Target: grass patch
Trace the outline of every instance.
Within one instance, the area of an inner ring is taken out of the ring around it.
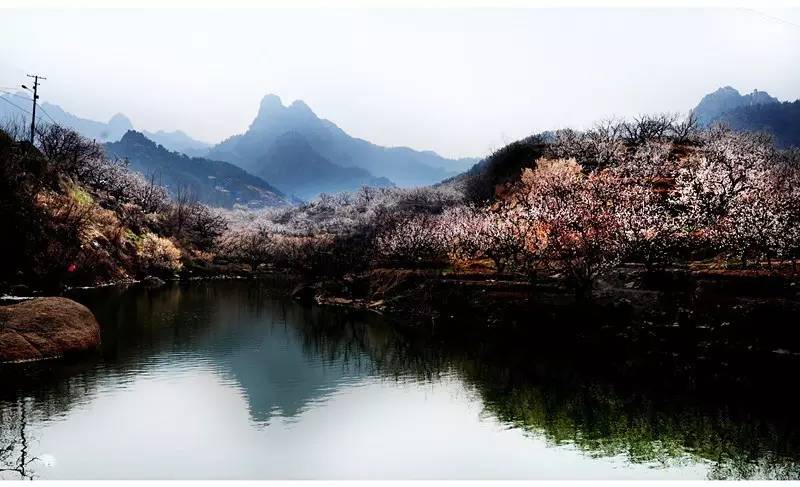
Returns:
[[[130,229],[129,228],[125,228],[123,233],[126,240],[134,244],[138,248],[142,241],[143,237],[137,234]]]
[[[69,189],[69,195],[72,199],[78,203],[83,206],[87,206],[93,204],[93,198],[89,193],[79,186],[74,186]]]

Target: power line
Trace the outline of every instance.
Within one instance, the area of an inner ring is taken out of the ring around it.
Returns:
[[[31,115],[31,112],[28,110],[23,108],[18,105],[17,105],[6,98],[4,97],[0,97],[0,100],[2,100],[6,102],[20,110],[21,110],[29,115]]]
[[[58,124],[40,104],[37,104],[38,108],[50,119],[52,123],[58,125]]]
[[[42,111],[44,114],[53,124],[58,125],[58,122],[51,116],[49,114],[41,105],[37,103],[38,109]],[[8,103],[11,104],[19,109],[25,111],[30,116],[31,112],[15,104],[6,98],[0,97],[1,98]],[[0,91],[9,95],[13,95],[28,101],[31,99],[20,95],[6,91],[7,90],[0,90]]]
[[[763,11],[751,8],[742,9],[751,12],[780,23],[797,28],[800,28],[800,24],[781,18],[769,14]]]
[[[16,96],[29,102],[31,99],[30,97],[26,97],[17,93],[14,93],[0,88],[0,92],[5,93],[8,95]],[[45,110],[41,104],[37,103],[37,108],[43,112],[50,120],[54,125],[59,123]],[[26,112],[30,114],[30,112],[26,110]]]
[[[23,99],[30,102],[31,98],[27,97],[20,94],[0,88],[0,92],[2,92],[6,94],[11,96],[15,96],[21,99]]]

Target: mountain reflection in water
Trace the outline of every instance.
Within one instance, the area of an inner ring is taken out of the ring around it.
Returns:
[[[94,311],[103,328],[102,354],[68,361],[0,367],[0,479],[37,478],[792,478],[800,478],[800,440],[791,415],[768,399],[725,397],[698,389],[680,395],[664,385],[662,377],[621,377],[605,374],[580,352],[558,349],[532,338],[499,337],[495,340],[449,331],[394,326],[381,316],[342,309],[301,306],[278,296],[268,286],[249,282],[193,282],[152,289],[98,289],[75,296]]]

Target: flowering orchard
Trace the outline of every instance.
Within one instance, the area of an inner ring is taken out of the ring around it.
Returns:
[[[700,131],[691,115],[682,120],[675,116],[662,115],[654,117],[641,117],[631,122],[606,121],[585,132],[566,130],[525,139],[497,152],[464,176],[434,187],[413,189],[365,188],[356,193],[327,195],[299,207],[252,212],[236,211],[228,213],[230,231],[221,239],[223,255],[250,263],[305,267],[325,254],[328,261],[348,261],[338,269],[350,273],[374,266],[417,267],[444,267],[485,260],[499,273],[518,273],[533,277],[544,274],[564,276],[580,292],[590,291],[595,279],[624,262],[639,262],[650,268],[712,258],[723,263],[787,262],[793,265],[800,252],[800,159],[797,152],[776,150],[767,135],[734,132],[721,126]]]

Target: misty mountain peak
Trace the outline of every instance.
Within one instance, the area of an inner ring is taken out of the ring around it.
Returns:
[[[754,88],[753,92],[746,96],[750,98],[749,104],[753,105],[758,104],[779,103],[778,99],[770,95],[765,91],[760,91]]]
[[[311,125],[313,126],[319,120],[310,107],[300,100],[296,100],[288,106],[285,106],[277,95],[268,94],[263,98],[257,115],[250,127],[261,133],[273,131],[281,132]]]
[[[741,106],[745,106],[774,103],[779,103],[779,100],[769,95],[767,92],[756,90],[749,94],[743,95],[737,90],[730,86],[726,86],[720,88],[715,91],[704,96],[694,111],[698,118],[702,124],[709,124],[722,115]]]
[[[314,114],[310,107],[302,100],[295,100],[289,107],[289,109],[295,112],[305,113],[310,114]]]
[[[726,95],[741,96],[738,90],[728,85],[729,86],[720,87],[710,95],[717,95],[715,96]]]
[[[128,117],[121,113],[117,113],[111,117],[108,123],[109,127],[115,130],[129,130],[133,129],[132,123]]]
[[[280,112],[286,109],[285,108],[281,99],[279,96],[272,94],[268,94],[263,97],[261,101],[257,118],[263,118]]]
[[[766,92],[755,89],[749,94],[743,95],[736,89],[730,86],[726,86],[720,88],[713,92],[703,97],[701,101],[712,102],[724,102],[728,101],[738,105],[749,105],[763,103],[776,103],[780,101],[773,97]]]
[[[365,183],[382,186],[396,184],[409,187],[433,184],[473,165],[477,161],[469,159],[458,161],[446,159],[431,151],[418,151],[405,147],[383,147],[348,134],[331,121],[321,118],[302,100],[297,100],[285,107],[276,95],[267,95],[263,99],[257,116],[245,133],[229,138],[209,150],[207,157],[234,163],[273,183],[288,193],[309,198],[320,192],[347,190],[353,192]]]
[[[142,145],[155,147],[157,145],[153,141],[146,137],[143,133],[133,130],[129,130],[124,133],[119,142],[123,145]]]

